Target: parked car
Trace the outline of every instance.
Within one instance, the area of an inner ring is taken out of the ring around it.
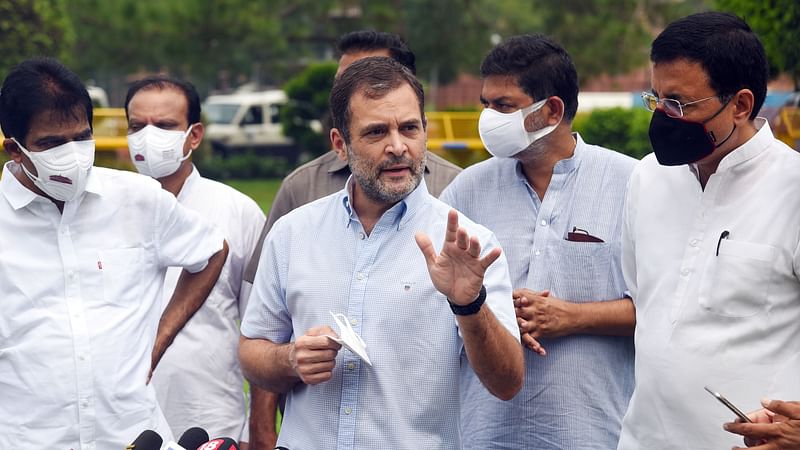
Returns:
[[[237,152],[251,150],[264,154],[285,157],[293,166],[297,162],[299,151],[291,138],[284,135],[280,119],[281,108],[287,103],[287,95],[281,90],[268,90],[253,92],[239,92],[227,95],[213,95],[208,97],[202,106],[207,123],[205,136],[210,142],[214,153],[226,157]]]

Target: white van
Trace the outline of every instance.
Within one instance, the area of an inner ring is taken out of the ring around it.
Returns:
[[[286,157],[290,162],[296,162],[299,155],[292,139],[284,136],[280,119],[281,108],[287,103],[287,96],[281,89],[252,92],[239,92],[228,95],[212,95],[207,98],[202,108],[207,123],[205,137],[210,142],[214,153],[227,156],[246,149],[251,149],[259,153]]]

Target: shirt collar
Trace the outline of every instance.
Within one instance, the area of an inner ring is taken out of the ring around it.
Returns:
[[[12,207],[16,210],[21,209],[40,197],[22,184],[11,170],[12,165],[16,165],[15,161],[9,161],[3,166],[2,175],[2,179],[0,179],[0,190]],[[91,167],[85,191],[93,194],[100,195],[104,192],[104,186],[102,181],[95,173],[95,167]]]
[[[185,192],[189,192],[194,183],[200,178],[200,174],[194,164],[192,164],[190,173],[185,180],[176,198],[180,201],[183,200],[184,196],[189,194],[184,194]]]
[[[559,160],[555,165],[553,169],[553,174],[564,174],[569,173],[578,168],[583,157],[584,149],[586,145],[579,134],[576,132],[572,134],[576,142],[573,154],[570,158]]]
[[[423,177],[418,185],[414,190],[384,213],[379,222],[390,223],[397,226],[398,231],[407,224],[419,209],[425,204],[429,197],[427,186]],[[350,202],[352,195],[355,178],[351,175],[348,179],[344,189],[339,193],[342,197],[342,205],[345,211],[345,226],[348,228],[353,221],[358,221],[357,215]]]
[[[35,193],[23,185],[16,177],[11,169],[12,165],[16,165],[15,161],[9,161],[3,166],[2,177],[0,180],[0,190],[11,206],[16,210],[25,207],[38,197]]]
[[[333,173],[338,172],[346,168],[348,168],[349,171],[349,169],[347,161],[344,161],[337,157],[330,165],[327,171],[329,173]]]
[[[748,141],[732,151],[721,160],[716,171],[721,172],[727,170],[760,154],[773,144],[775,140],[768,123],[765,118],[758,117],[754,121],[754,125],[758,131]]]
[[[572,134],[576,142],[576,145],[572,157],[558,161],[553,168],[553,174],[562,174],[569,173],[578,168],[585,152],[586,145],[579,134],[576,132]],[[528,184],[527,179],[522,169],[522,163],[518,160],[516,161],[515,170],[516,174],[520,181]]]

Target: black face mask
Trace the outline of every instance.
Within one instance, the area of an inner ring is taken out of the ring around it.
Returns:
[[[657,109],[653,114],[649,129],[649,138],[659,164],[667,166],[676,166],[696,162],[711,154],[716,148],[724,144],[732,135],[736,128],[735,123],[729,135],[725,139],[718,143],[714,133],[706,129],[705,124],[714,118],[727,106],[728,102],[723,105],[712,117],[701,122],[694,122],[679,118],[669,117],[664,111]]]

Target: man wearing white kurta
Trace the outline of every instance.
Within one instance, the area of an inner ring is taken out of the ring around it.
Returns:
[[[227,254],[222,235],[198,215],[182,207],[154,181],[128,172],[93,167],[94,147],[91,128],[92,104],[79,78],[54,60],[31,60],[13,69],[4,82],[0,102],[0,123],[6,139],[2,142],[11,160],[4,166],[0,190],[0,306],[0,448],[97,450],[121,448],[146,429],[153,429],[166,439],[172,438],[147,377],[181,328],[205,300],[218,277]],[[161,293],[164,271],[171,265],[185,268],[172,300],[162,315]]]
[[[128,92],[126,107],[129,124],[129,148],[133,162],[141,173],[156,178],[166,190],[175,195],[180,203],[215,224],[225,236],[229,246],[229,254],[220,276],[203,307],[194,315],[166,353],[153,378],[158,400],[174,434],[179,437],[189,427],[199,426],[207,430],[212,437],[225,436],[248,443],[248,432],[242,374],[237,357],[239,333],[238,322],[245,309],[240,293],[244,267],[257,242],[266,217],[252,199],[228,186],[202,177],[187,156],[199,145],[203,134],[198,95],[191,85],[180,80],[157,76],[133,82]],[[180,271],[176,268],[169,268],[164,284],[164,299],[168,299],[175,287]]]
[[[703,390],[705,385],[723,394],[745,412],[758,408],[761,397],[800,399],[800,155],[774,138],[765,119],[754,118],[765,97],[767,70],[763,49],[750,28],[734,15],[707,13],[687,17],[669,25],[653,44],[651,58],[653,62],[652,93],[643,93],[644,102],[654,113],[649,133],[655,152],[644,159],[632,175],[623,232],[623,273],[636,305],[636,385],[623,425],[619,449],[719,449],[741,444],[740,437],[724,432],[722,424],[733,420],[735,415]]]

